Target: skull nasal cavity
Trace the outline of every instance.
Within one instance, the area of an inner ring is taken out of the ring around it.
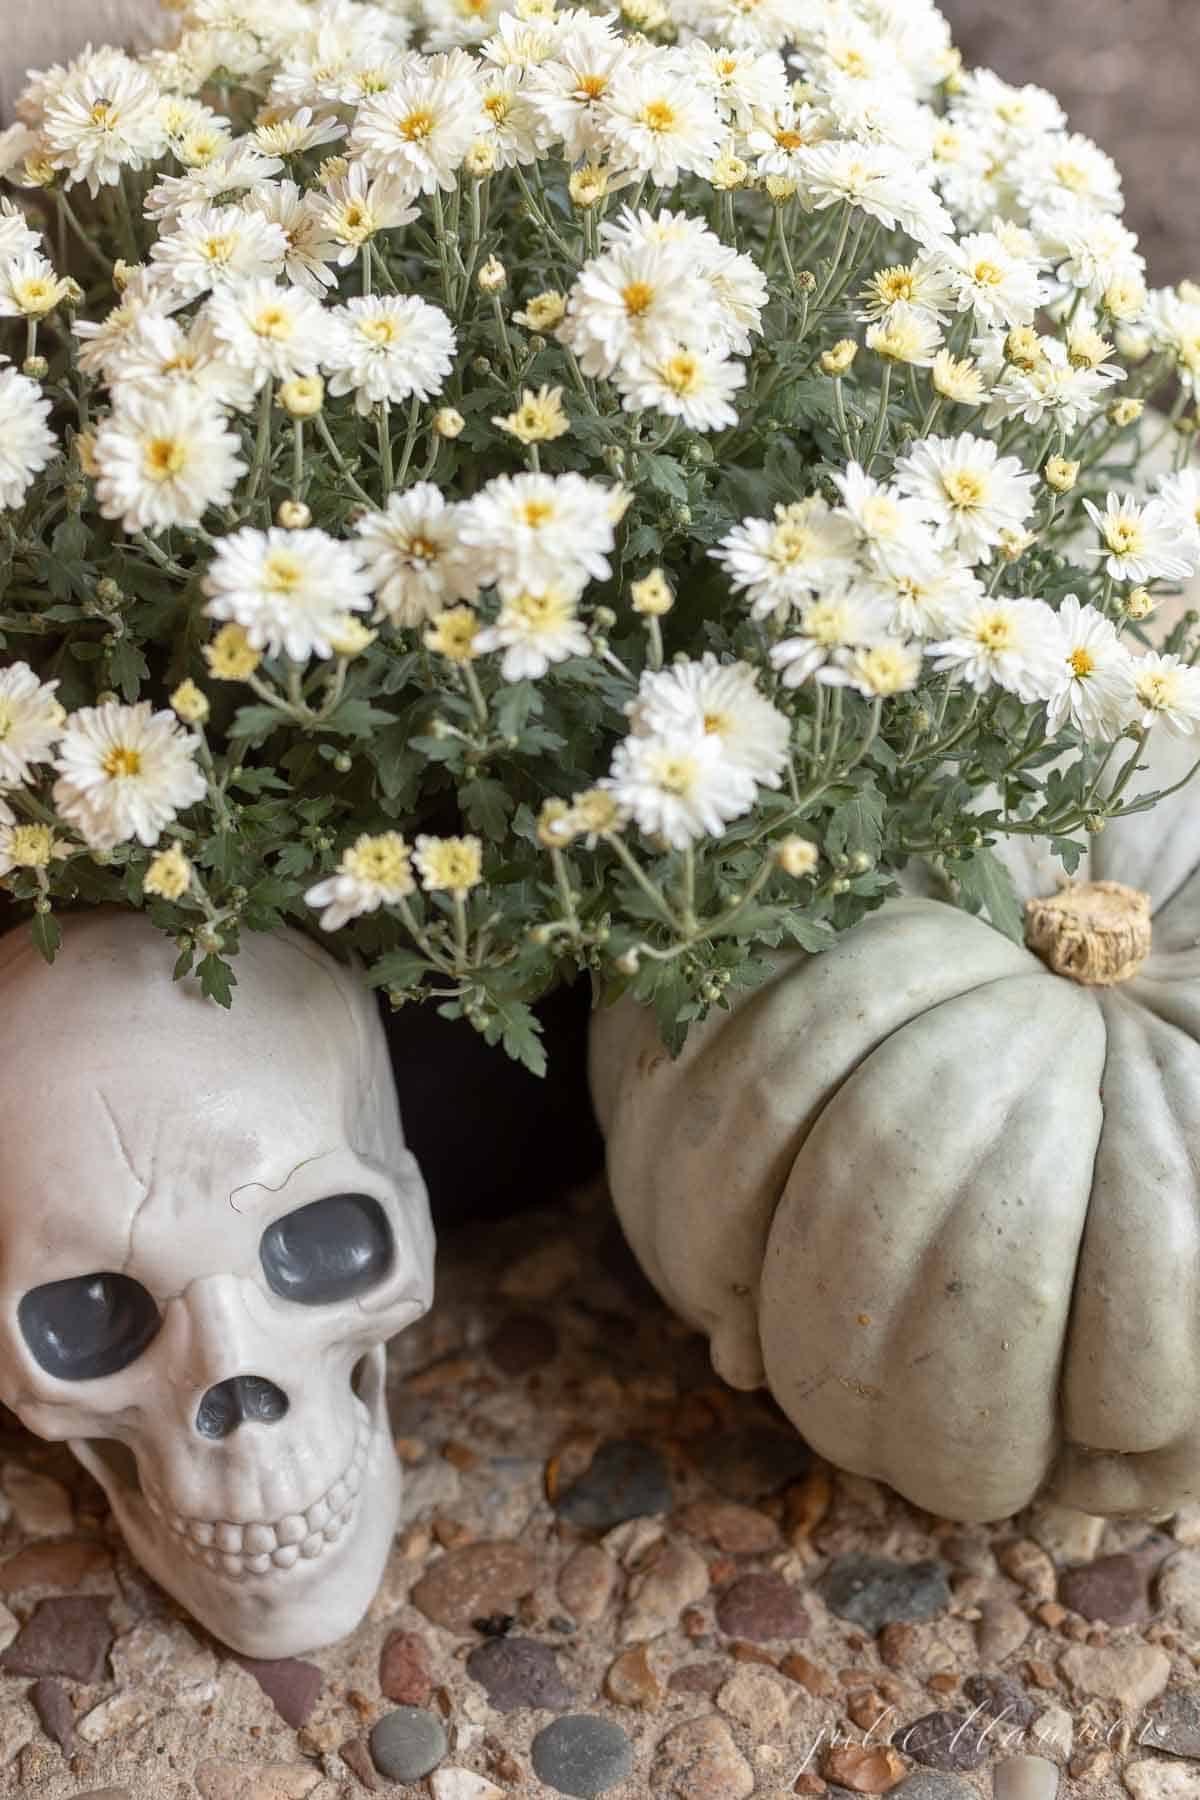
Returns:
[[[288,1412],[289,1403],[286,1395],[270,1381],[253,1375],[232,1378],[210,1388],[201,1401],[196,1418],[197,1429],[203,1435],[213,1438],[225,1438],[244,1422],[272,1423],[280,1419]]]

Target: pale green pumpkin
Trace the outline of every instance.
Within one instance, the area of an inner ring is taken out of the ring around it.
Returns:
[[[617,1210],[641,1265],[669,1303],[711,1338],[714,1365],[735,1387],[765,1383],[805,1439],[836,1464],[885,1481],[932,1512],[964,1519],[1004,1518],[1044,1488],[1069,1506],[1097,1514],[1161,1514],[1200,1494],[1200,780],[1152,811],[1109,826],[1075,879],[1116,881],[1151,895],[1153,949],[1137,971],[1112,986],[1082,986],[956,907],[919,895],[891,901],[821,957],[783,957],[775,980],[693,1032],[675,1063],[661,1046],[652,1015],[626,1003],[596,1017],[591,1072]],[[1054,894],[1063,872],[1039,844],[1015,838],[1004,852],[1023,900]],[[1153,786],[1179,779],[1200,748],[1167,740],[1153,752]]]

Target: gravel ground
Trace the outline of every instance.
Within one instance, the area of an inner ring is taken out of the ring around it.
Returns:
[[[783,1800],[799,1794],[892,1794],[896,1800],[1052,1800],[1062,1770],[1071,1800],[1195,1800],[1200,1784],[1200,1506],[1158,1524],[1107,1525],[1043,1508],[987,1526],[962,1527],[918,1511],[872,1481],[838,1474],[812,1455],[762,1396],[734,1394],[714,1379],[703,1343],[664,1311],[631,1265],[600,1187],[554,1210],[460,1236],[443,1246],[435,1312],[392,1346],[392,1420],[406,1474],[405,1517],[372,1615],[345,1644],[310,1657],[244,1667],[185,1618],[127,1560],[99,1492],[66,1452],[10,1430],[0,1446],[0,1794],[50,1800],[357,1800],[370,1792],[448,1800],[544,1800],[603,1793],[611,1800]],[[581,1751],[592,1778],[566,1773],[562,1751]]]
[[[1200,71],[1200,4],[1193,0],[978,0],[940,0],[968,62],[990,65],[1010,81],[1034,81],[1057,94],[1075,126],[1099,142],[1123,169],[1130,224],[1140,233],[1155,285],[1200,275],[1200,212],[1194,199],[1200,183],[1200,136],[1196,108],[1196,86]]]

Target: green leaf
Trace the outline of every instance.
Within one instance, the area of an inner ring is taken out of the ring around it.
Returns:
[[[276,729],[287,723],[286,715],[271,705],[261,703],[239,707],[234,718],[230,737],[247,741],[253,744],[261,744]]]
[[[508,818],[514,807],[514,798],[500,781],[486,777],[479,777],[463,784],[459,791],[459,803],[471,827],[488,839],[497,840],[505,836]]]
[[[546,1052],[541,1040],[541,1027],[532,1009],[522,1002],[513,1000],[498,1000],[491,995],[494,1013],[484,1033],[485,1039],[490,1045],[500,1041],[507,1054],[537,1077],[544,1077],[547,1066]]]
[[[110,680],[130,705],[138,699],[142,681],[149,676],[149,665],[144,655],[127,636],[117,639],[109,655]]]
[[[969,862],[954,867],[951,871],[957,885],[960,902],[971,912],[983,911],[996,929],[1015,942],[1024,943],[1024,917],[1023,908],[1009,870],[990,848],[984,847],[974,852]]]
[[[678,462],[670,455],[639,453],[638,467],[645,475],[649,485],[657,491],[686,504],[690,497],[687,479]]]
[[[884,798],[872,780],[862,785],[854,796],[838,804],[831,813],[825,836],[825,849],[832,858],[865,853],[875,861],[882,848],[884,812]]]
[[[375,987],[409,989],[420,985],[429,968],[427,960],[417,952],[408,950],[397,950],[384,955],[371,966],[367,975],[368,986]]]
[[[201,959],[197,969],[204,995],[228,1010],[232,1003],[232,988],[237,985],[236,977],[230,964],[215,953],[210,952]]]
[[[35,947],[47,963],[53,963],[62,942],[62,932],[58,921],[52,913],[36,913],[31,923],[31,936]]]
[[[325,723],[325,729],[336,734],[353,738],[369,738],[378,730],[391,725],[394,721],[392,713],[370,705],[365,699],[352,699],[343,701]]]

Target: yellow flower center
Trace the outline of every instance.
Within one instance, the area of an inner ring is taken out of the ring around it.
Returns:
[[[816,543],[815,534],[808,528],[794,524],[787,524],[776,529],[772,536],[770,548],[771,559],[775,562],[794,565],[801,562],[810,554]]]
[[[278,304],[270,304],[261,308],[252,321],[252,330],[260,337],[278,341],[285,340],[291,336],[294,322],[285,307]]]
[[[222,264],[229,260],[234,250],[234,241],[228,234],[213,234],[204,240],[200,247],[202,256],[211,263]]]
[[[119,122],[119,115],[109,100],[101,98],[97,100],[90,109],[89,114],[90,122],[99,129],[105,131],[112,131]]]
[[[101,764],[104,774],[114,780],[136,776],[142,771],[142,757],[140,751],[128,746],[116,746],[108,751],[104,757]]]
[[[1077,193],[1087,192],[1088,184],[1087,173],[1081,165],[1069,159],[1061,159],[1054,164],[1054,174],[1061,185]]]
[[[503,90],[488,95],[484,102],[484,109],[497,123],[501,123],[507,118],[512,106],[512,96]]]
[[[1091,674],[1095,667],[1095,660],[1086,648],[1080,647],[1070,653],[1067,660],[1075,676],[1082,678]]]
[[[418,108],[407,115],[398,125],[399,135],[407,141],[414,142],[428,138],[434,130],[435,122],[433,115],[426,109]]]
[[[651,284],[643,281],[634,281],[627,284],[622,291],[622,299],[628,313],[634,316],[641,316],[650,308],[655,298],[655,291]]]
[[[553,506],[548,500],[530,499],[525,502],[520,509],[520,520],[532,529],[540,529],[553,515]]]
[[[802,627],[804,635],[818,643],[828,646],[841,644],[845,634],[845,617],[841,605],[831,602],[813,604],[804,614]]]
[[[1003,617],[994,615],[978,624],[975,635],[981,647],[992,653],[1001,652],[1012,648],[1014,640],[1010,622]]]
[[[346,873],[368,884],[392,887],[403,887],[411,884],[409,851],[398,833],[389,833],[374,837],[364,837],[344,855],[344,866]]]
[[[361,320],[358,327],[360,335],[373,344],[384,346],[396,342],[400,334],[396,321],[390,316],[384,315]]]
[[[715,735],[724,736],[730,729],[731,721],[727,713],[705,712],[703,719],[703,728],[706,735]]]
[[[975,263],[972,271],[975,282],[981,286],[997,287],[1003,282],[1003,272],[995,263],[985,258]]]
[[[605,93],[608,85],[607,77],[597,73],[581,76],[575,91],[576,96],[582,98],[585,102],[597,99]]]
[[[642,110],[641,121],[653,133],[663,133],[672,129],[677,121],[674,109],[664,100],[656,100],[648,103]]]
[[[166,437],[155,437],[146,444],[143,457],[143,471],[148,479],[158,482],[164,482],[179,474],[185,467],[188,461],[186,447],[177,439]]]
[[[982,504],[986,494],[986,484],[978,473],[968,470],[948,471],[942,478],[943,489],[952,506],[959,510],[969,510]]]
[[[790,128],[779,128],[773,133],[776,143],[785,150],[791,150],[803,147],[805,141],[802,134]]]
[[[284,550],[273,550],[265,559],[263,567],[263,583],[268,592],[285,596],[293,595],[301,586],[303,581],[303,565],[298,554]]]
[[[1137,520],[1125,518],[1116,518],[1107,523],[1105,529],[1105,539],[1110,549],[1116,554],[1121,556],[1133,554],[1140,549],[1143,541],[1143,536],[1140,524]]]
[[[690,352],[681,352],[669,360],[663,371],[664,380],[671,389],[680,394],[687,394],[695,391],[700,383],[701,368],[698,358]]]
[[[663,755],[658,764],[657,770],[659,786],[669,793],[685,795],[694,782],[695,774],[695,764],[693,759],[685,754]]]

